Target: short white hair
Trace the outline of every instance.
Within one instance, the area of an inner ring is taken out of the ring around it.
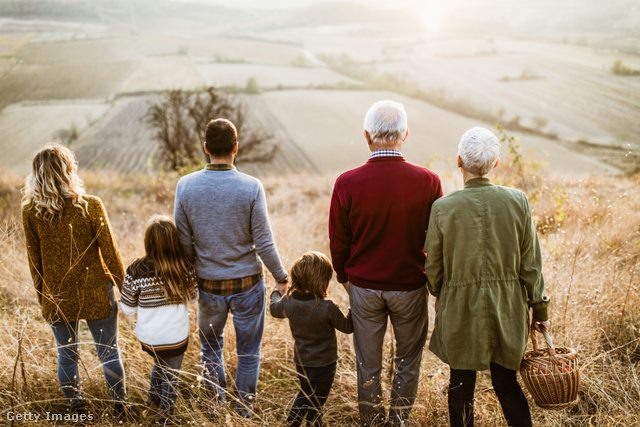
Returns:
[[[389,100],[385,100],[374,103],[367,112],[364,121],[364,128],[369,134],[372,142],[377,143],[391,143],[403,138],[407,132],[408,126],[407,114],[402,104]]]
[[[458,154],[461,159],[463,168],[469,173],[475,176],[480,177],[484,176],[489,173],[496,163],[500,155],[500,142],[494,133],[485,128],[479,127],[473,127],[464,133],[458,146]]]

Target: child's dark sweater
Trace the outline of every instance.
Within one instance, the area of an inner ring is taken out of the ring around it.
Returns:
[[[295,291],[288,297],[281,297],[278,291],[274,291],[271,295],[269,310],[272,316],[278,318],[288,318],[292,335],[295,341],[294,356],[294,362],[300,366],[317,367],[325,366],[337,361],[337,342],[335,328],[345,333],[353,333],[351,310],[346,317],[337,305],[331,299],[322,299],[316,307],[315,295]]]

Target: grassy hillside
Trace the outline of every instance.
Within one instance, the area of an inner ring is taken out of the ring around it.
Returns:
[[[640,298],[638,258],[640,254],[640,178],[605,177],[555,178],[533,170],[533,165],[504,164],[493,179],[504,184],[527,187],[543,247],[545,280],[551,303],[552,334],[557,344],[578,349],[581,367],[580,405],[571,410],[552,412],[532,407],[534,425],[633,425],[640,410]],[[29,275],[19,216],[21,178],[5,172],[0,174],[0,321],[5,327],[0,330],[0,419],[4,424],[9,412],[60,413],[65,409],[56,375],[56,347],[48,325],[42,320]],[[295,258],[309,249],[328,253],[327,216],[334,176],[304,174],[264,178],[276,242],[287,268]],[[136,177],[81,171],[88,191],[101,197],[106,205],[125,263],[143,254],[142,233],[145,220],[154,213],[171,214],[176,176]],[[274,425],[282,423],[296,390],[291,337],[287,323],[267,317],[255,419],[249,423],[227,414],[226,425]],[[327,405],[326,425],[353,425],[357,422],[355,361],[350,337],[339,333],[338,375]],[[423,359],[420,387],[413,418],[417,425],[442,425],[447,422],[446,393],[448,368],[427,351]],[[135,422],[144,425],[152,421],[143,407],[152,360],[141,351],[128,320],[120,318],[120,342],[131,403],[136,405]],[[81,334],[81,377],[84,396],[90,399],[89,409],[99,425],[112,425],[106,390],[90,336],[85,327]],[[199,387],[199,343],[195,328],[182,370],[178,406],[179,420],[184,424],[206,424]],[[488,373],[481,373],[476,390],[476,423],[480,426],[503,425],[501,411],[490,384]],[[462,186],[460,176],[439,170],[447,193]],[[343,289],[334,280],[329,293],[345,310],[349,304]],[[233,329],[228,329],[227,360],[232,373],[235,365]],[[387,336],[385,373],[391,368],[390,352],[392,337]],[[273,278],[267,274],[268,288],[273,288]],[[195,327],[195,309],[191,323]]]

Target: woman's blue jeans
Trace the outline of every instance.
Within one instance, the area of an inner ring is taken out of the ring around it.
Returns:
[[[117,316],[118,310],[113,293],[112,285],[109,283],[109,296],[112,302],[112,312],[106,317],[99,319],[87,319],[86,322],[93,337],[99,359],[102,365],[107,386],[114,402],[124,402],[126,398],[125,377],[123,366],[120,359],[117,343]],[[78,328],[79,320],[70,322],[55,322],[50,324],[57,343],[58,357],[58,379],[68,406],[73,407],[79,406],[81,402],[79,377],[78,372]]]
[[[224,340],[224,331],[229,313],[231,313],[236,334],[237,368],[235,380],[236,402],[236,410],[242,417],[250,417],[255,398],[260,367],[260,351],[265,319],[265,297],[266,291],[264,279],[260,279],[249,291],[239,294],[225,296],[212,294],[200,291],[198,305],[198,321],[201,344],[201,358],[205,388],[213,402],[224,405],[226,388],[227,388],[223,356]]]

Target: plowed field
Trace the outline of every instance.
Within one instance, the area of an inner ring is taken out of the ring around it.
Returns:
[[[144,173],[154,170],[154,160],[158,152],[158,145],[153,139],[153,133],[145,123],[145,116],[153,97],[126,97],[116,101],[110,111],[98,123],[82,136],[75,150],[78,161],[84,167],[95,169],[108,169],[115,170],[125,173]]]
[[[0,143],[2,147],[2,156],[0,156],[0,167],[11,169],[16,172],[25,173],[29,171],[31,158],[35,152],[48,142],[54,141],[60,131],[69,131],[73,125],[80,134],[108,110],[109,105],[105,103],[94,102],[74,103],[50,103],[39,105],[14,105],[4,108],[0,113]]]
[[[427,103],[388,92],[317,91],[282,91],[266,93],[262,96],[267,107],[292,140],[301,148],[321,171],[343,170],[360,165],[365,161],[369,153],[362,133],[364,116],[370,105],[379,100],[392,99],[403,103],[408,113],[410,134],[403,146],[403,153],[408,160],[422,165],[434,157],[443,157],[453,160],[457,152],[457,146],[461,136],[469,128],[477,125],[493,128],[493,124],[478,122],[435,107]],[[569,150],[555,141],[539,137],[516,134],[524,152],[531,151],[547,162],[551,171],[569,173],[600,172],[613,169],[591,158]],[[503,147],[503,155],[508,154],[507,147]]]

